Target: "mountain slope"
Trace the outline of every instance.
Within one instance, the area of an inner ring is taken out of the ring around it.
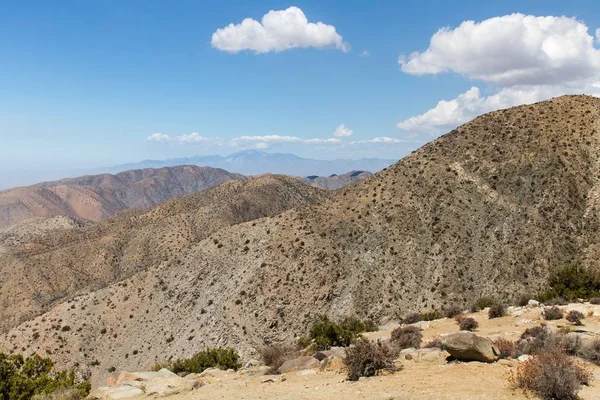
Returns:
[[[108,168],[110,172],[117,172],[129,169],[140,168],[155,168],[178,165],[196,165],[220,168],[246,175],[251,175],[267,173],[282,174],[298,176],[342,174],[348,171],[360,170],[376,172],[394,163],[396,160],[389,160],[373,158],[365,158],[357,160],[344,159],[326,160],[318,160],[299,157],[293,154],[273,153],[268,153],[256,150],[246,150],[224,157],[215,155],[209,156],[201,156],[163,160],[146,160],[141,162],[122,165]]]
[[[43,217],[64,216],[98,221],[130,208],[146,208],[157,205],[169,199],[201,191],[232,179],[244,179],[241,175],[214,168],[190,166],[178,166],[169,168],[134,170],[122,172],[115,175],[105,174],[66,179],[59,181],[41,183],[37,185],[12,189],[0,192],[0,227],[7,226],[30,218]]]
[[[370,178],[373,174],[366,171],[352,171],[341,175],[334,174],[328,177],[316,176],[309,176],[305,178],[302,178],[302,181],[312,186],[330,190],[336,190],[353,183]]]
[[[366,180],[339,191],[333,199],[308,208],[291,209],[279,215],[225,228],[196,244],[180,261],[149,268],[121,282],[61,304],[45,314],[13,329],[0,340],[0,346],[53,354],[61,366],[79,365],[80,371],[98,382],[112,365],[120,369],[142,369],[159,360],[190,355],[204,346],[230,346],[239,349],[245,357],[254,356],[264,343],[291,340],[304,333],[316,314],[327,313],[334,319],[353,314],[384,320],[415,311],[428,311],[456,303],[464,305],[483,295],[495,295],[502,299],[541,289],[550,270],[571,262],[598,267],[600,252],[600,99],[583,96],[567,96],[536,104],[485,114],[417,150],[393,166]],[[59,329],[65,325],[70,327],[66,334]]]
[[[181,262],[190,247],[222,228],[261,217],[275,215],[290,208],[318,203],[328,197],[329,193],[306,185],[292,178],[266,175],[251,179],[230,181],[214,188],[179,199],[172,200],[152,209],[144,211],[127,211],[115,217],[91,226],[75,229],[54,230],[49,235],[33,237],[30,242],[24,243],[24,239],[0,256],[0,317],[0,331],[41,312],[52,303],[80,291],[98,289],[153,266],[164,268]]]

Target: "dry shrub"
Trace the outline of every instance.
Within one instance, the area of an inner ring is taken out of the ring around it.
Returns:
[[[422,317],[420,313],[413,313],[411,314],[410,314],[403,319],[402,322],[406,324],[410,324],[422,321]]]
[[[558,320],[563,318],[563,312],[560,308],[556,306],[551,306],[553,307],[545,307],[542,312],[542,315],[545,320]]]
[[[554,297],[544,301],[544,305],[545,304],[549,306],[563,306],[568,305],[568,302],[564,299],[561,297]]]
[[[555,399],[566,400],[573,400],[578,399],[577,393],[582,385],[588,384],[591,379],[591,374],[573,358],[568,355],[559,347],[551,347],[553,348],[538,352],[534,357],[523,363],[517,366],[516,370],[509,375],[509,380],[513,387],[531,391],[544,400],[551,400]]]
[[[441,338],[437,337],[436,337],[432,339],[423,346],[425,348],[442,348],[442,342]]]
[[[545,324],[542,325],[526,329],[521,336],[515,348],[515,355],[518,356],[525,354],[532,354],[543,348],[548,347],[552,335]]]
[[[293,350],[290,347],[278,345],[273,345],[262,348],[261,355],[264,364],[270,367],[266,374],[279,374],[278,370],[281,365],[292,357]]]
[[[513,357],[515,352],[515,343],[506,339],[502,338],[500,338],[493,341],[493,344],[497,347],[500,352],[500,357],[501,359],[505,359]]]
[[[600,339],[597,339],[587,343],[579,350],[578,356],[585,360],[597,365],[600,365]]]
[[[599,305],[600,303],[600,297],[594,297],[590,299],[590,304],[597,305]]]
[[[398,350],[409,348],[414,348],[418,349],[421,345],[422,337],[421,329],[418,327],[410,326],[396,328],[392,331],[390,341]]]
[[[570,310],[572,311],[569,311],[566,317],[566,320],[570,322],[574,325],[582,325],[581,319],[585,319],[585,318],[584,314],[580,312],[575,310]]]
[[[503,304],[499,303],[498,303],[491,306],[488,312],[488,315],[490,319],[506,316],[506,308]]]
[[[452,305],[445,310],[444,311],[444,316],[447,318],[453,318],[462,314],[463,311],[461,307],[455,304],[456,305]]]
[[[477,329],[478,327],[478,322],[474,319],[470,317],[463,317],[457,319],[457,322],[461,331],[473,331]]]
[[[379,342],[373,343],[364,338],[359,338],[354,345],[346,350],[346,357],[344,361],[348,370],[348,380],[355,381],[363,376],[367,377],[375,375],[377,371],[384,369],[392,371],[397,370],[394,362],[397,356],[397,351],[393,349],[385,343]]]
[[[529,302],[533,297],[529,294],[523,293],[525,294],[521,294],[517,299],[516,303],[517,305],[522,307],[527,306]]]

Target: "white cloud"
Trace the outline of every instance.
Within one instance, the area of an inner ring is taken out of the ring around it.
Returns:
[[[599,43],[600,41],[600,28],[596,29],[596,38]]]
[[[588,27],[574,18],[562,17],[539,17],[514,14],[506,16],[493,18],[481,22],[465,21],[456,29],[443,28],[433,35],[428,49],[399,59],[402,71],[413,75],[436,74],[451,72],[492,84],[494,92],[484,97],[478,87],[473,87],[451,100],[441,100],[435,107],[424,113],[398,123],[398,128],[409,131],[436,134],[449,130],[483,113],[512,106],[539,101],[565,94],[581,94],[600,95],[600,50],[594,47],[594,39],[588,32]]]
[[[312,47],[320,49],[334,47],[345,52],[349,51],[350,47],[337,32],[335,27],[321,22],[311,23],[299,7],[290,7],[285,10],[276,11],[272,10],[262,17],[261,23],[248,17],[238,25],[231,24],[214,32],[212,36],[211,44],[214,48],[231,53],[235,53],[245,50],[249,50],[259,53],[266,53],[272,51],[279,52],[294,48],[305,48]]]
[[[370,55],[370,51],[366,49],[364,50],[360,53],[361,58],[362,57],[369,57]]]
[[[396,144],[417,143],[424,143],[421,141],[409,141],[401,139],[388,137],[376,137],[371,139],[366,140],[362,140],[349,142],[350,145],[373,144]]]
[[[338,126],[333,134],[333,136],[338,137],[348,137],[353,135],[354,131],[343,124],[342,124]]]
[[[230,144],[236,146],[243,146],[248,144],[257,142],[265,144],[268,143],[289,143],[312,144],[332,144],[339,143],[341,139],[333,138],[303,138],[292,136],[268,135],[262,136],[242,136],[230,140]]]
[[[513,14],[505,16],[492,18],[481,22],[465,21],[456,29],[443,28],[433,35],[428,49],[421,53],[417,52],[399,59],[402,71],[413,75],[434,74],[446,72],[454,72],[469,77],[506,86],[522,84],[554,84],[596,77],[600,68],[600,51],[594,47],[593,38],[588,32],[587,26],[574,18],[562,17],[538,17],[520,14]]]
[[[170,140],[170,139],[169,135],[161,133],[153,133],[155,134],[151,134],[147,139],[150,141],[165,142]]]

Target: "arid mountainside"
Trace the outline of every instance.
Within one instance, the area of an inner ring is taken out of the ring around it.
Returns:
[[[41,312],[56,301],[80,291],[84,292],[100,288],[154,266],[164,269],[176,264],[182,263],[188,250],[211,234],[225,227],[261,217],[276,215],[288,209],[321,202],[329,196],[328,192],[308,186],[292,178],[281,176],[265,175],[256,178],[230,181],[214,188],[179,199],[174,199],[150,210],[129,210],[115,217],[87,227],[75,228],[66,225],[65,229],[53,230],[47,235],[30,236],[28,243],[12,229],[13,246],[6,246],[0,257],[0,330],[6,329]]]
[[[315,176],[311,176],[301,179],[306,183],[312,186],[330,190],[336,190],[358,181],[370,178],[373,174],[366,171],[352,171],[341,175],[336,175],[334,174],[328,177]]]
[[[117,253],[117,258],[135,260],[125,275],[142,270],[120,282],[64,302],[43,315],[12,329],[0,341],[0,347],[49,354],[62,366],[76,366],[97,384],[110,367],[133,370],[148,368],[152,363],[172,357],[189,356],[205,346],[232,346],[245,357],[254,356],[265,342],[290,342],[298,335],[303,335],[316,315],[324,312],[335,318],[356,314],[383,321],[414,311],[431,311],[456,302],[463,307],[482,295],[491,294],[503,299],[539,290],[551,269],[573,262],[596,267],[600,256],[600,99],[583,96],[566,96],[543,102],[485,114],[432,142],[371,178],[337,192],[333,199],[216,231],[179,255],[173,241],[186,231],[153,231],[145,248],[163,254],[162,264],[136,269],[145,261],[144,253]],[[47,260],[72,257],[72,264],[60,261],[63,291],[79,279],[66,266],[100,274],[94,281],[110,280],[99,271],[110,271],[113,280],[123,271],[99,268],[82,254],[110,260],[113,255],[105,252],[117,235],[102,238],[103,250],[61,248],[55,256],[44,252],[27,270],[38,270]],[[282,201],[275,192],[269,201]]]
[[[109,174],[86,176],[7,190],[0,192],[0,228],[31,218],[42,217],[64,216],[98,221],[130,208],[140,209],[155,206],[171,198],[180,197],[210,188],[232,179],[244,179],[242,175],[230,173],[224,170],[207,167],[187,166],[179,166],[154,169],[130,170],[113,175]]]

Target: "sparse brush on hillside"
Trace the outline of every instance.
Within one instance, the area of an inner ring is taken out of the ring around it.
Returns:
[[[385,343],[379,342],[373,343],[363,338],[359,338],[354,346],[347,349],[347,355],[344,361],[348,369],[348,380],[355,381],[362,377],[374,376],[380,370],[385,369],[393,371],[397,370],[394,361],[397,356],[397,352]]]
[[[505,306],[504,305],[500,303],[495,303],[497,304],[492,305],[489,310],[488,315],[490,319],[497,318],[505,316],[507,311]]]
[[[552,272],[548,279],[548,289],[536,296],[539,301],[546,302],[550,299],[558,297],[571,301],[579,298],[588,299],[595,297],[600,296],[600,273],[595,270],[577,265],[573,264],[558,269]]]
[[[558,307],[557,306],[553,306],[551,307],[545,307],[542,312],[542,315],[545,320],[555,320],[562,319],[564,314],[562,310]]]
[[[91,388],[90,382],[78,382],[75,378],[74,372],[61,371],[54,373],[52,372],[53,362],[48,358],[42,358],[36,355],[26,358],[20,355],[7,355],[0,352],[0,399],[7,400],[27,400],[31,399],[35,396],[48,396],[58,391],[66,393],[70,393],[71,399],[82,399],[87,396]]]
[[[152,370],[156,371],[165,368],[176,374],[181,373],[200,373],[209,368],[230,369],[237,370],[241,365],[238,353],[234,349],[220,348],[214,348],[201,351],[197,353],[188,359],[179,359],[162,363],[155,364]]]
[[[482,310],[486,308],[491,307],[497,303],[496,299],[490,296],[483,296],[476,300],[469,310],[472,312],[476,312]]]
[[[539,352],[534,357],[517,366],[516,370],[510,374],[509,380],[513,387],[530,390],[544,400],[553,400],[557,399],[572,400],[578,399],[577,393],[580,389],[582,385],[586,385],[591,381],[592,377],[591,373],[587,370],[574,359],[567,354],[559,347],[557,346]]]
[[[262,349],[261,354],[262,360],[265,365],[270,367],[267,374],[279,374],[278,370],[281,365],[286,361],[292,357],[293,352],[293,348],[288,346],[276,345],[270,345],[272,346],[267,346]]]
[[[578,311],[574,310],[570,310],[567,315],[566,317],[567,321],[571,322],[574,325],[582,325],[581,321],[585,318],[584,314]]]
[[[421,329],[415,326],[407,326],[394,329],[391,333],[390,343],[394,346],[399,350],[401,350],[412,347],[417,349],[421,347],[422,336]]]
[[[473,331],[477,329],[479,325],[477,321],[474,318],[470,317],[459,316],[456,319],[457,322],[461,331]]]
[[[297,343],[301,348],[314,343],[316,350],[326,350],[333,346],[339,346],[346,347],[353,343],[362,332],[373,331],[377,329],[376,325],[370,320],[360,320],[354,317],[348,317],[339,324],[332,321],[325,315],[321,315],[312,323],[308,337],[300,338]]]

